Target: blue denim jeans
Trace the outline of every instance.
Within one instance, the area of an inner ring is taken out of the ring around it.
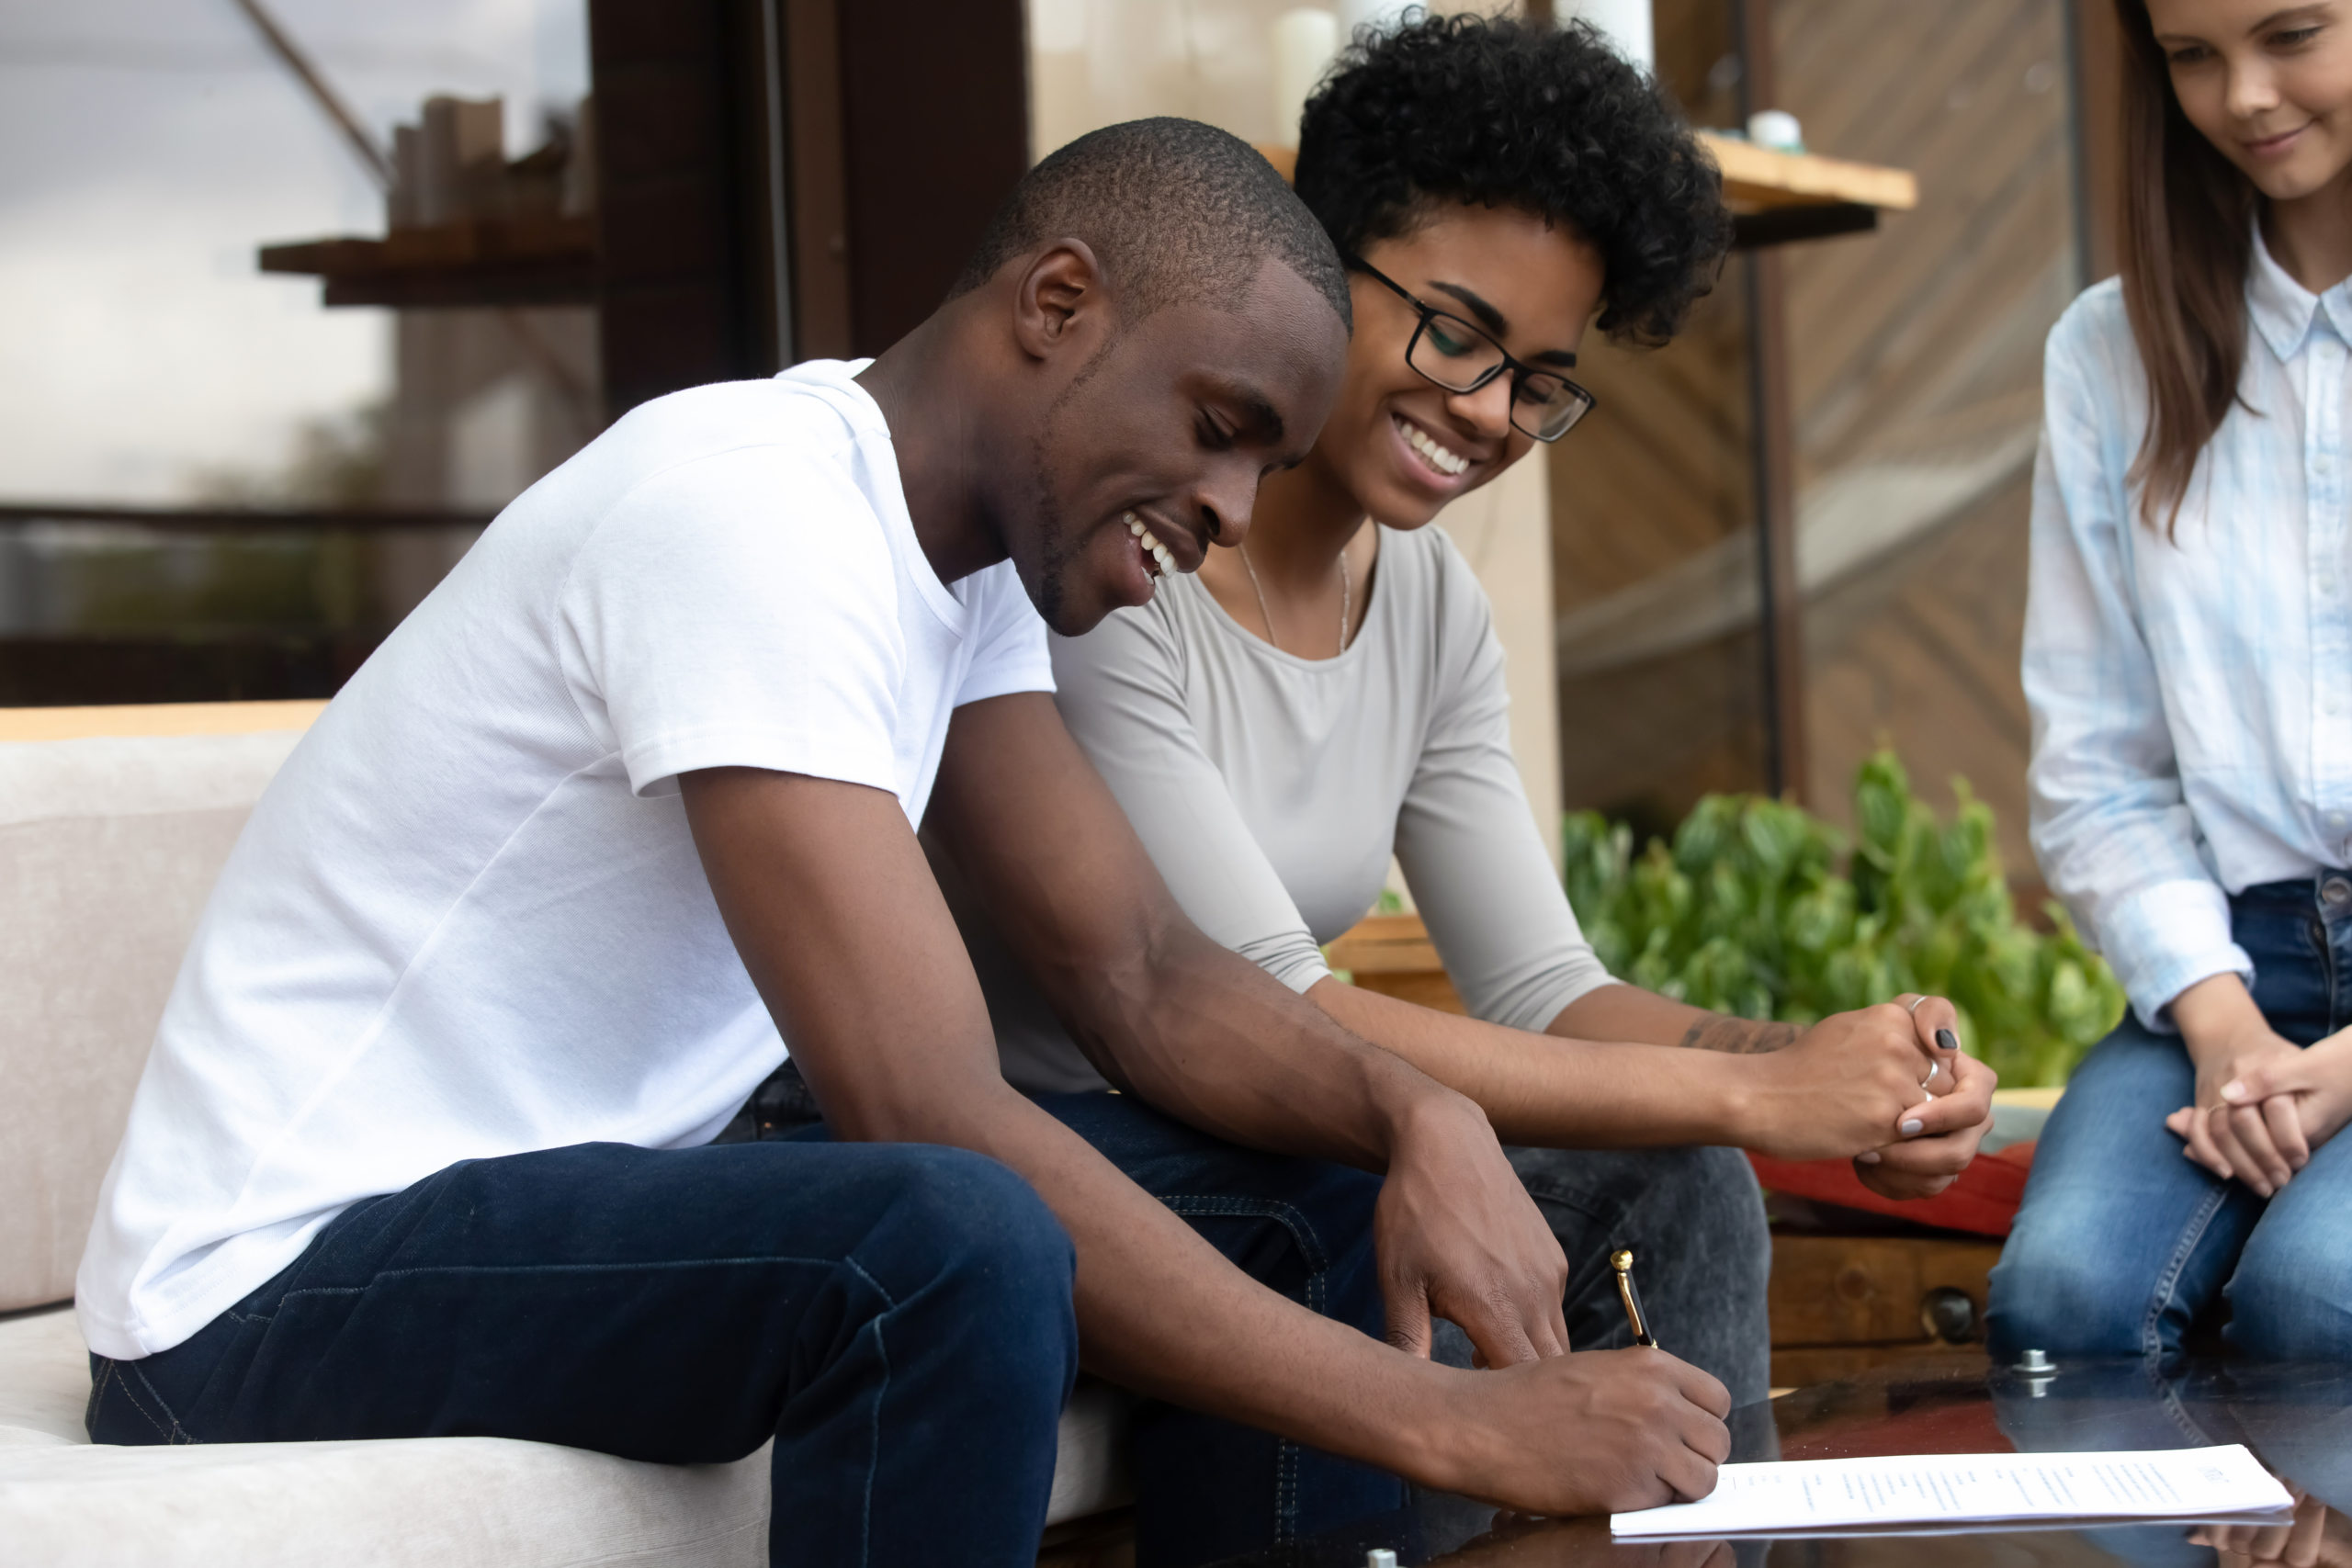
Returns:
[[[1379,1179],[1346,1167],[1243,1149],[1204,1134],[1128,1096],[1099,1092],[1039,1096],[1038,1104],[1075,1131],[1251,1277],[1294,1301],[1378,1338],[1385,1333],[1385,1310],[1373,1250],[1373,1217]],[[1145,1401],[1133,1430],[1138,1568],[1179,1568],[1260,1550],[1402,1506],[1405,1491],[1397,1478],[1261,1431],[1161,1402]]]
[[[1130,1095],[1092,1092],[1037,1096],[1036,1101],[1175,1213],[1248,1275],[1294,1301],[1375,1337],[1385,1333],[1385,1307],[1377,1279],[1372,1234],[1379,1179],[1351,1168],[1238,1148],[1181,1122]],[[1133,1427],[1138,1568],[1180,1568],[1272,1548],[1404,1506],[1405,1485],[1394,1477],[1261,1431],[1164,1403],[1143,1401]],[[789,1061],[759,1089],[721,1138],[828,1138],[819,1105]]]
[[[1740,1150],[1716,1147],[1608,1150],[1506,1147],[1506,1154],[1561,1247],[1570,1269],[1563,1304],[1571,1346],[1577,1351],[1625,1348],[1633,1339],[1608,1258],[1620,1247],[1634,1251],[1639,1296],[1659,1346],[1724,1382],[1736,1408],[1765,1400],[1769,1393],[1770,1339],[1767,1305],[1771,1242],[1758,1182]],[[1473,1365],[1471,1341],[1458,1326],[1440,1320],[1433,1348],[1437,1359],[1460,1368]]]
[[[2188,1160],[2163,1118],[2194,1100],[2194,1068],[2178,1036],[2154,1034],[2130,1016],[2077,1068],[2041,1136],[2017,1224],[1991,1280],[1987,1342],[1997,1358],[2035,1347],[2059,1355],[2138,1357],[2161,1365],[2177,1358],[2190,1326],[2226,1306],[2225,1345],[2234,1352],[2269,1359],[2341,1360],[2352,1358],[2352,1136],[2340,1135],[2322,1146],[2285,1189],[2269,1201]],[[2333,872],[2314,880],[2257,885],[2231,899],[2233,935],[2256,963],[2253,998],[2278,1034],[2304,1046],[2352,1021],[2352,879]]]
[[[660,1151],[602,1143],[464,1163],[339,1214],[296,1262],[180,1347],[135,1361],[95,1358],[88,1427],[96,1442],[138,1444],[463,1436],[522,1438],[671,1464],[738,1461],[774,1437],[771,1561],[853,1564],[1034,1563],[1055,1464],[1057,1418],[1077,1370],[1070,1242],[1041,1200],[1009,1168],[977,1155],[935,1146],[768,1143]]]
[[[1633,1249],[1640,1300],[1661,1348],[1721,1379],[1737,1407],[1768,1398],[1770,1349],[1768,1312],[1770,1236],[1758,1181],[1741,1150],[1718,1147],[1604,1150],[1510,1147],[1505,1152],[1563,1247],[1570,1270],[1565,1303],[1571,1344],[1577,1350],[1615,1348],[1633,1343],[1608,1258],[1619,1247]]]

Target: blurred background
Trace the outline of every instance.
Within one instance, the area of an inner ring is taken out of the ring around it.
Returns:
[[[364,8],[321,0],[0,0],[0,706],[330,695],[497,511],[633,403],[678,387],[883,346],[933,306],[993,206],[1030,160],[1092,127],[1153,112],[1206,118],[1279,155],[1332,41],[1396,8],[1253,0],[391,0]],[[1939,807],[1958,773],[1995,807],[2007,865],[2030,868],[2022,840],[2027,721],[2016,675],[2041,338],[2069,298],[2106,271],[2108,7],[2088,0],[1530,0],[1539,20],[1586,13],[1653,71],[1696,124],[1737,135],[1760,108],[1792,114],[1806,153],[1913,177],[1911,205],[1833,201],[1747,212],[1738,252],[1683,338],[1662,351],[1591,353],[1596,416],[1442,520],[1488,582],[1508,644],[1521,763],[1547,835],[1566,805],[1667,831],[1710,789],[1781,793],[1839,822],[1858,763],[1890,740]]]

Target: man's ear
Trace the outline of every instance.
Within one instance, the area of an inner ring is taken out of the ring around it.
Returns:
[[[1014,337],[1023,354],[1035,359],[1047,358],[1077,338],[1093,338],[1108,311],[1108,289],[1102,268],[1091,248],[1081,240],[1067,237],[1049,245],[1031,261],[1017,282],[1013,311]]]

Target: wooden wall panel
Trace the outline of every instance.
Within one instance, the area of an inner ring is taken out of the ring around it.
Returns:
[[[853,353],[876,354],[917,324],[942,301],[994,211],[1028,166],[1027,58],[1023,0],[963,0],[957,5],[914,7],[866,2],[842,5],[839,11]]]
[[[765,259],[764,213],[758,205],[763,64],[757,55],[761,9],[746,0],[589,0],[592,75],[598,154],[601,351],[606,405],[614,417],[649,398],[702,383],[757,374],[775,366],[774,338],[760,285]]]
[[[2116,242],[2120,220],[2121,32],[2114,0],[2069,0],[2074,22],[2072,56],[2075,118],[2078,147],[2076,163],[2078,233],[2085,253],[2084,278],[2095,282],[2117,272]]]
[[[1026,68],[1022,0],[973,0],[958,6],[918,8],[839,0],[589,0],[599,153],[605,382],[613,412],[681,386],[770,372],[789,358],[877,353],[922,321],[942,299],[990,216],[1027,166]]]
[[[1928,1236],[1842,1236],[1778,1234],[1774,1237],[1770,1298],[1772,1345],[1776,1352],[1785,1348],[1906,1343],[1924,1348],[1933,1343],[1922,1319],[1922,1299],[1933,1289],[1955,1289],[1969,1296],[1981,1319],[1986,1298],[1986,1277],[2001,1252],[2001,1243]]]
[[[1788,261],[1801,491],[1875,466],[1910,477],[1914,494],[1973,464],[1973,494],[1843,577],[1813,582],[1807,608],[1808,704],[1816,809],[1848,823],[1853,771],[1878,743],[1893,742],[1928,798],[1949,806],[1948,780],[1963,773],[1998,816],[2001,850],[2014,880],[2034,878],[2025,836],[2024,773],[2030,740],[2018,668],[2025,589],[2025,533],[2042,338],[2078,281],[2069,6],[2060,0],[1776,0],[1785,99],[1818,146],[1917,171],[1922,203],[1867,239],[1792,248]]]
[[[1843,821],[1854,767],[1880,739],[1893,739],[1932,799],[1959,771],[1995,806],[2013,876],[2031,876],[2023,837],[2027,724],[2016,666],[2024,593],[2025,479],[2039,418],[2041,341],[2078,283],[2070,33],[2079,15],[2064,0],[1770,0],[1779,105],[1797,114],[1815,149],[1917,171],[1922,205],[1866,235],[1788,246],[1783,260],[1796,457],[1797,571],[1804,592],[1808,804]],[[1734,269],[1673,345],[1646,355],[1597,344],[1588,357],[1600,410],[1552,454],[1555,598],[1562,626],[1561,739],[1566,800],[1668,826],[1704,790],[1761,785],[1764,723],[1753,581],[1753,479],[1745,292]],[[1728,123],[1738,77],[1727,55],[1734,0],[1659,0],[1660,73],[1702,123]],[[1641,659],[1610,661],[1593,640],[1613,606],[1653,605],[1654,617],[1613,625],[1619,637],[1674,621],[1674,636]]]
[[[1997,814],[1997,849],[2014,885],[2038,876],[2027,839],[2024,765],[2030,737],[2017,671],[2023,617],[2022,571],[2029,495],[2022,476],[1950,526],[1821,597],[1809,619],[1810,724],[1821,777],[1839,783],[1837,798],[1819,803],[1824,812],[1850,826],[1849,782],[1861,763],[1883,740],[1895,741],[1919,794],[1943,810],[1954,805],[1951,779],[1962,775]]]
[[[1662,350],[1635,349],[1589,335],[1578,372],[1600,398],[1595,412],[1549,452],[1555,614],[1566,618],[1713,552],[1753,550],[1746,301],[1737,262],[1732,262],[1677,341]],[[1664,656],[1594,671],[1566,667],[1559,686],[1563,799],[1570,808],[1597,807],[1648,829],[1668,829],[1703,792],[1762,788],[1765,756],[1759,651],[1753,630],[1736,626]],[[1697,123],[1721,125],[1734,119],[1739,76],[1730,0],[1656,0],[1658,76]]]

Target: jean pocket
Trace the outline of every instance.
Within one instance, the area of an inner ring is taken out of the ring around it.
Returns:
[[[93,1393],[85,1414],[85,1427],[94,1443],[127,1446],[156,1446],[188,1440],[178,1429],[176,1420],[132,1363],[94,1356]]]
[[[110,1359],[94,1354],[89,1355],[92,1383],[92,1392],[85,1404],[84,1428],[93,1443],[100,1441],[97,1433],[101,1398],[117,1364]]]
[[[177,1416],[145,1373],[141,1362],[118,1360],[93,1356],[93,1393],[85,1412],[85,1427],[94,1443],[126,1446],[191,1445],[200,1440],[182,1426]]]

